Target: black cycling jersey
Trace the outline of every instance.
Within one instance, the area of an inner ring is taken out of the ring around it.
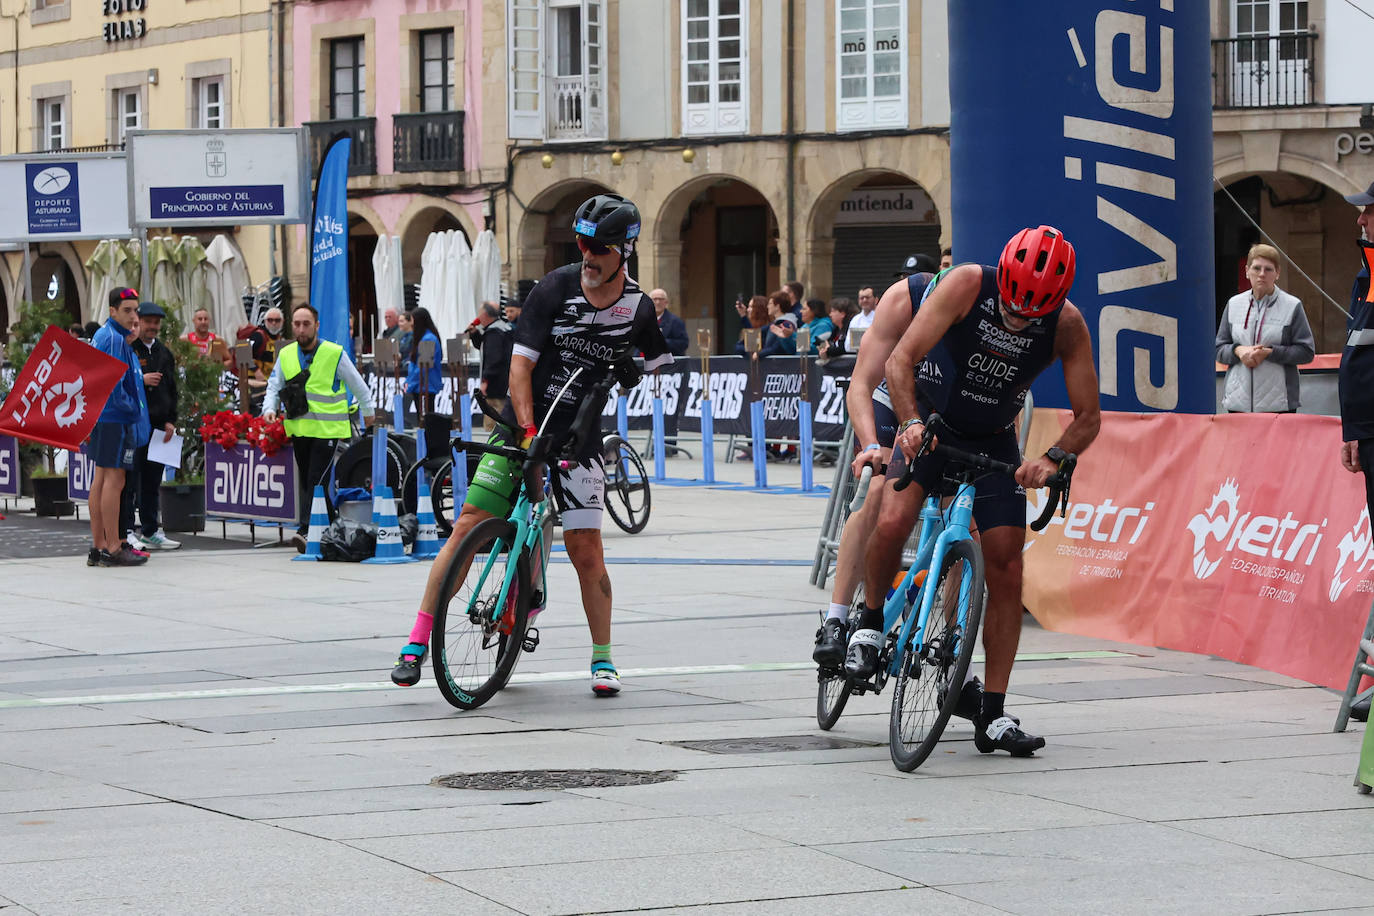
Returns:
[[[1053,363],[1055,356],[1055,336],[1061,310],[1033,320],[1020,332],[1008,330],[1001,319],[995,267],[984,266],[982,283],[973,307],[963,319],[953,325],[917,367],[918,408],[922,416],[937,410],[952,428],[967,437],[989,436],[1010,426],[1023,406],[1025,396],[1035,378]]]
[[[622,297],[604,309],[597,309],[588,302],[582,290],[579,262],[556,269],[543,277],[526,298],[515,330],[513,354],[535,360],[532,383],[535,423],[541,425],[547,411],[576,369],[584,370],[562,396],[554,410],[548,430],[557,448],[568,434],[579,407],[597,383],[606,377],[615,363],[642,351],[646,372],[673,361],[659,327],[654,306],[637,284],[627,277]],[[585,458],[599,452],[599,437],[591,435],[578,458]],[[515,420],[511,406],[507,406],[507,420]]]

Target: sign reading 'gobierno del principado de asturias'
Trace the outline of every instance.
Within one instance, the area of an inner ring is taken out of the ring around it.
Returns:
[[[304,128],[276,128],[272,129],[132,131],[127,135],[129,208],[136,227],[302,223],[309,220],[309,167]]]

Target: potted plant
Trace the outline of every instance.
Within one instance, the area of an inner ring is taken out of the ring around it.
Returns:
[[[182,463],[170,481],[163,482],[161,492],[161,521],[166,530],[176,532],[197,532],[205,529],[204,448],[200,430],[205,418],[220,411],[228,401],[219,390],[224,366],[218,361],[202,356],[198,348],[182,338],[184,326],[175,308],[168,308],[159,337],[171,351],[179,368],[177,433],[182,437]]]
[[[66,516],[74,513],[75,505],[68,497],[66,473],[56,471],[57,449],[51,446],[20,441],[21,482],[26,478],[31,482],[37,515]],[[39,340],[50,326],[66,327],[69,321],[67,310],[61,301],[45,301],[19,303],[19,319],[11,327],[4,354],[17,378]],[[0,390],[0,402],[8,394],[8,390]]]

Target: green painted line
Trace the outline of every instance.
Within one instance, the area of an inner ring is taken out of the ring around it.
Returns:
[[[40,697],[0,700],[0,709],[55,707],[165,701],[170,700],[201,699],[402,690],[388,681],[306,685],[268,685],[251,687],[63,697]],[[619,673],[627,679],[667,676],[711,675],[812,670],[816,667],[812,662],[763,663],[639,668],[622,668]],[[1128,653],[1102,650],[1054,653],[1027,653],[1016,656],[1019,661],[1032,661],[1130,657]],[[515,684],[531,684],[576,681],[588,678],[587,670],[515,674],[510,681]],[[975,656],[974,661],[982,661],[981,656]]]

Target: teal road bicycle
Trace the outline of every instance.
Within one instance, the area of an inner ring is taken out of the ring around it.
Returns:
[[[984,561],[970,530],[977,479],[989,473],[1015,475],[1016,466],[935,442],[943,426],[938,415],[930,416],[920,454],[940,454],[948,459],[941,485],[928,494],[920,514],[920,533],[914,562],[883,604],[885,641],[879,651],[878,668],[872,680],[860,683],[846,675],[842,666],[820,668],[816,718],[821,728],[829,730],[838,720],[851,694],[881,693],[888,679],[895,681],[889,725],[889,750],[895,766],[906,773],[918,767],[935,748],[958,702],[973,655],[985,603]],[[1046,484],[1052,492],[1039,518],[1029,525],[1035,532],[1043,529],[1059,506],[1067,507],[1069,487],[1076,457],[1070,454]],[[848,615],[849,635],[856,631],[863,601],[861,588]],[[914,461],[893,487],[900,491],[911,483]]]
[[[435,615],[431,647],[434,673],[440,692],[451,705],[468,711],[486,703],[508,683],[522,651],[533,652],[539,644],[538,630],[529,624],[530,609],[543,606],[555,513],[547,497],[544,468],[547,463],[567,465],[563,458],[575,454],[585,435],[599,435],[599,412],[591,408],[603,401],[615,380],[608,377],[583,401],[573,425],[573,436],[557,457],[549,457],[546,434],[551,408],[528,450],[512,445],[457,441],[454,448],[499,456],[521,465],[522,472],[514,505],[506,518],[482,519],[464,536],[444,573],[440,602]],[[520,442],[524,435],[510,426],[479,394],[476,399],[482,411],[500,425],[508,442]],[[563,387],[570,387],[582,371],[578,369]]]

